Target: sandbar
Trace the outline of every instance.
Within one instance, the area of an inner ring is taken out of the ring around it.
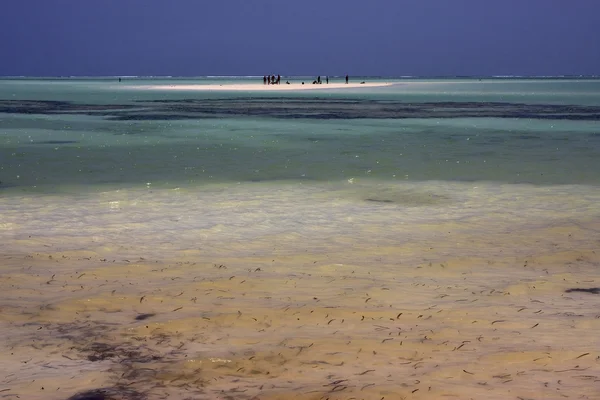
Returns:
[[[159,90],[160,91],[290,91],[309,90],[348,89],[382,87],[390,86],[394,83],[384,82],[376,82],[354,83],[344,84],[346,83],[313,84],[308,82],[304,84],[296,83],[273,85],[265,85],[261,83],[219,84],[208,84],[154,85],[122,86],[121,87],[132,89]]]

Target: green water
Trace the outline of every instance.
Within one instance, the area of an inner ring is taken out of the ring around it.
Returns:
[[[63,186],[116,185],[201,185],[207,183],[289,181],[335,181],[353,179],[404,181],[487,181],[540,184],[598,184],[600,165],[600,80],[509,80],[399,81],[392,87],[337,90],[322,92],[166,92],[138,89],[146,85],[173,82],[162,80],[135,80],[135,85],[115,83],[114,79],[84,80],[6,80],[0,82],[0,98],[5,112],[0,114],[0,178],[3,187],[55,190]],[[191,84],[193,80],[175,80],[176,84]],[[221,82],[208,79],[200,83]],[[37,101],[34,106],[23,101]]]

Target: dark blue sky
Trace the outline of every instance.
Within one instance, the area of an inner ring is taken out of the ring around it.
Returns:
[[[600,74],[600,0],[294,0],[3,0],[0,7],[0,75],[54,76],[63,75],[262,75],[268,73],[287,75],[432,75],[484,75],[517,74],[529,75]]]

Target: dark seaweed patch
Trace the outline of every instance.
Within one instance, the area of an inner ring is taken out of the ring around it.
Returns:
[[[192,99],[140,101],[134,105],[128,104],[100,105],[53,101],[34,101],[0,100],[0,113],[33,114],[77,114],[101,116],[111,120],[126,121],[178,120],[232,117],[260,117],[280,119],[302,119],[325,120],[353,119],[458,118],[515,118],[561,120],[581,120],[596,121],[600,120],[600,107],[596,106],[489,102],[434,102],[408,103],[399,101],[364,99],[294,98],[254,97],[250,98],[216,99]],[[522,139],[532,139],[538,136],[526,135]]]
[[[157,120],[161,121],[178,120],[205,119],[210,117],[204,116],[193,115],[179,114],[169,114],[171,115],[163,114],[120,114],[122,115],[110,116],[106,119],[117,121],[150,121]]]
[[[117,387],[104,388],[85,391],[70,397],[66,400],[143,400],[147,398],[147,396],[135,390],[122,386]]]
[[[103,111],[135,108],[135,106],[129,105],[105,105],[81,104],[64,101],[52,101],[30,100],[0,100],[0,113],[33,114],[42,114],[65,113]]]
[[[600,288],[573,288],[565,290],[566,293],[577,292],[587,293],[594,294],[600,294]]]
[[[152,317],[156,315],[157,314],[151,313],[143,313],[145,314],[140,314],[135,317],[135,320],[141,321],[139,320],[145,320]]]
[[[71,323],[49,324],[42,325],[50,340],[57,341],[47,345],[63,349],[63,357],[75,361],[101,363],[111,382],[105,387],[89,390],[72,395],[67,400],[142,400],[150,398],[166,398],[166,391],[181,393],[180,398],[196,398],[204,393],[207,381],[199,371],[184,371],[178,365],[187,357],[184,343],[178,337],[159,332],[151,333],[143,338],[133,335],[125,334],[117,335],[121,327],[117,324],[110,324],[93,321],[76,321]],[[68,341],[68,346],[62,346],[62,341]]]

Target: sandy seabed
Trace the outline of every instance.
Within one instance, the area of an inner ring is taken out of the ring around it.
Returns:
[[[336,191],[298,185],[203,187],[191,189],[134,189],[58,195],[17,194],[0,198],[0,399],[95,399],[331,399],[600,399],[600,212],[597,188],[500,185],[435,183],[385,186],[349,184]]]
[[[571,226],[553,228],[543,233],[557,243],[555,250],[532,251],[527,257],[510,254],[492,259],[456,256],[435,263],[452,245],[448,243],[430,243],[417,248],[365,248],[320,255],[302,254],[236,258],[221,257],[207,260],[201,251],[191,250],[171,261],[124,257],[117,248],[104,255],[84,251],[2,256],[2,290],[0,398],[63,399],[86,390],[105,389],[103,397],[82,396],[73,398],[174,399],[600,399],[600,313],[597,293],[565,290],[600,287],[600,255],[594,248],[564,249],[559,241],[581,240],[590,232]],[[423,263],[404,265],[403,255],[421,253]],[[526,238],[512,237],[515,243]]]

